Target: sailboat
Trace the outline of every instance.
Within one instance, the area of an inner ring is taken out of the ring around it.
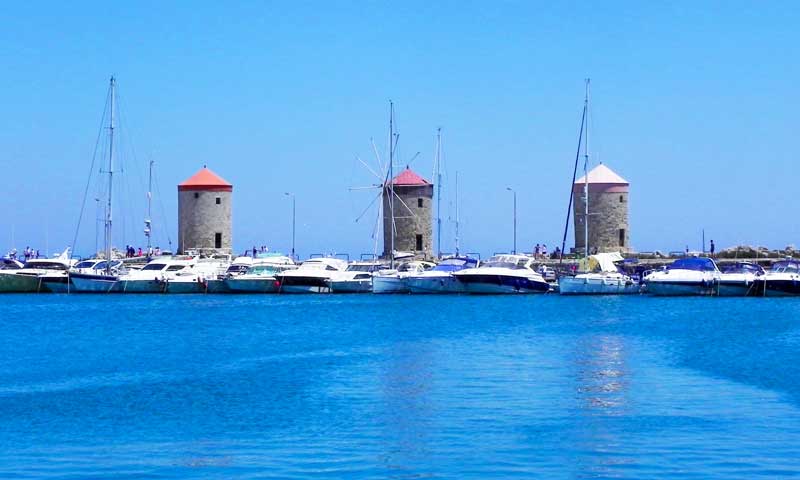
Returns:
[[[111,76],[108,96],[110,112],[108,129],[109,142],[107,172],[108,180],[108,191],[104,224],[104,252],[106,261],[104,269],[93,272],[73,271],[69,273],[72,291],[82,293],[106,293],[112,291],[118,283],[119,277],[118,272],[114,267],[112,260],[112,209],[113,205],[112,201],[114,166],[114,144],[116,85],[115,77]]]
[[[589,254],[589,173],[588,169],[589,155],[589,131],[588,122],[589,100],[589,86],[590,80],[586,78],[584,104],[579,137],[579,143],[578,156],[580,152],[581,138],[583,142],[584,162],[583,192],[584,215],[584,258],[583,262],[584,272],[573,276],[560,276],[559,281],[559,293],[566,295],[593,295],[626,294],[638,293],[640,288],[629,276],[619,270],[616,264],[624,259],[619,252]],[[570,201],[570,210],[573,197],[571,192]],[[573,186],[578,183],[574,181],[575,171],[573,177]],[[569,222],[569,208],[566,227]],[[576,170],[578,157],[576,160]]]

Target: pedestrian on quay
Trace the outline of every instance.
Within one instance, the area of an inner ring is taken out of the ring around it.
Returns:
[[[713,239],[711,239],[710,242],[710,253],[711,257],[714,257],[715,251],[715,244]]]
[[[539,256],[541,251],[541,248],[539,243],[537,243],[534,248],[534,258],[537,259],[538,259]]]
[[[138,257],[141,257],[143,254],[142,248],[140,247],[139,246],[138,253]]]
[[[547,257],[547,248],[546,244],[543,244],[542,247],[542,258],[546,259]]]

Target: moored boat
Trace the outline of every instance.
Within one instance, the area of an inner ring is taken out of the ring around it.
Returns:
[[[721,270],[716,288],[716,295],[721,296],[746,296],[755,294],[757,286],[755,282],[765,274],[764,269],[760,266],[754,263],[746,262],[737,262],[731,265],[724,266]]]
[[[453,273],[456,278],[465,285],[466,292],[476,294],[521,294],[544,293],[550,291],[550,286],[541,275],[534,268],[534,258],[522,255],[505,254],[494,256],[477,268],[461,270]]]
[[[564,295],[591,295],[630,294],[639,293],[641,287],[627,275],[619,270],[616,264],[624,260],[619,252],[601,253],[588,256],[587,269],[590,271],[572,276],[560,276],[558,283],[560,293]]]
[[[396,269],[388,269],[379,271],[374,274],[372,279],[373,289],[373,293],[380,294],[387,294],[410,293],[408,285],[408,280],[409,276],[416,275],[429,270],[436,266],[433,263],[424,261],[409,261],[401,263]]]
[[[296,269],[286,271],[276,274],[275,277],[279,284],[278,289],[280,293],[331,293],[329,282],[330,278],[338,272],[342,272],[346,270],[347,266],[347,262],[341,259],[328,257],[311,258],[304,262]]]
[[[368,293],[373,291],[373,273],[379,271],[383,265],[381,262],[371,261],[357,261],[349,264],[345,271],[331,277],[329,281],[330,288],[333,293]]]
[[[760,296],[776,297],[777,296],[796,296],[800,295],[800,260],[790,259],[775,262],[765,274],[756,279],[755,283],[754,294]]]
[[[407,284],[410,292],[416,294],[449,294],[466,293],[465,285],[456,278],[452,273],[466,269],[475,268],[479,266],[480,262],[476,259],[468,257],[452,257],[445,259],[432,269],[421,273],[407,276]]]
[[[644,278],[646,292],[658,296],[677,296],[710,295],[716,294],[716,288],[721,273],[712,259],[704,257],[691,257],[676,260],[662,270],[652,272]]]
[[[291,270],[297,268],[292,259],[286,256],[280,255],[256,259],[246,270],[235,275],[230,276],[224,280],[226,287],[231,293],[277,293],[280,285],[275,275],[286,270]]]
[[[41,287],[41,282],[37,276],[21,275],[17,273],[23,268],[23,264],[16,260],[8,258],[2,258],[0,261],[0,293],[31,293],[38,292]]]

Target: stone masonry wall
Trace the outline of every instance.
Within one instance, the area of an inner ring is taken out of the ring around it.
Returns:
[[[216,191],[178,191],[179,226],[178,239],[178,252],[184,252],[191,249],[209,252],[232,253],[232,192]],[[222,249],[215,249],[215,236],[217,232],[222,233]],[[216,198],[220,198],[220,204],[216,203]]]
[[[628,192],[616,192],[592,191],[590,185],[589,200],[590,213],[589,220],[589,245],[590,253],[597,249],[597,252],[610,252],[617,251],[626,252],[631,251],[630,238]],[[575,249],[578,253],[584,251],[584,209],[583,192],[582,188],[575,191],[573,212],[574,222]],[[620,229],[624,229],[624,242],[620,245]]]
[[[432,184],[422,186],[398,186],[394,188],[395,194],[401,198],[405,205],[395,196],[394,200],[395,222],[396,227],[395,250],[416,253],[427,258],[433,258],[432,216],[433,204],[432,206],[433,190]],[[391,212],[389,202],[389,189],[385,188],[383,198],[383,221],[384,257],[388,257],[391,249]],[[421,251],[416,250],[416,234],[422,234],[423,247]],[[422,199],[422,207],[419,207],[419,199]]]

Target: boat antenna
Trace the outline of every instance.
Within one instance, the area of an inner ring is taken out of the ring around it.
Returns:
[[[570,192],[567,212],[559,257],[559,265],[562,265],[568,231],[570,218],[574,197],[574,187],[580,156],[581,149],[583,141],[583,133],[587,112],[586,103],[584,103],[579,133],[578,145],[574,164],[572,181],[570,185]]]
[[[585,127],[584,146],[584,256],[586,260],[586,266],[588,269],[589,243],[589,194],[588,171],[589,153],[588,149],[589,141],[589,127],[588,121],[584,123]],[[585,81],[585,109],[588,117],[589,101],[589,88],[590,80],[588,77]]]
[[[105,227],[105,243],[106,271],[107,275],[111,273],[111,254],[112,232],[112,204],[113,171],[114,165],[113,161],[114,149],[114,124],[115,102],[115,78],[112,76],[110,80],[110,110],[109,133],[108,181],[108,192]]]
[[[441,227],[442,223],[441,218],[441,194],[442,184],[441,161],[441,126],[437,130],[437,138],[435,156],[435,167],[437,187],[437,256],[441,259]]]

